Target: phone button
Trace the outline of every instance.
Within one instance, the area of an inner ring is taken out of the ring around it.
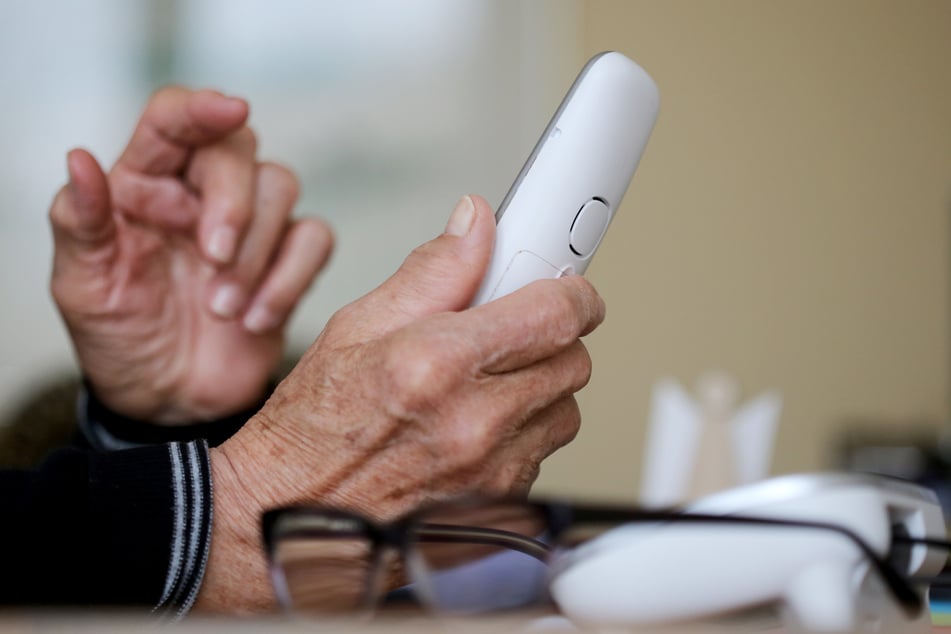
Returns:
[[[583,205],[577,214],[570,228],[569,245],[573,253],[581,257],[587,257],[594,253],[606,230],[610,217],[610,209],[601,199],[592,199]]]

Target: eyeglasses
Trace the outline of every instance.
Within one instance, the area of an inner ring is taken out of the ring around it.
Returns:
[[[849,528],[828,523],[771,518],[719,515],[568,503],[559,501],[468,500],[436,505],[390,523],[377,523],[362,516],[338,510],[312,507],[291,507],[267,511],[262,518],[263,537],[275,591],[283,607],[291,612],[321,615],[369,614],[380,608],[412,605],[452,614],[498,613],[508,609],[554,608],[548,592],[551,575],[569,565],[592,539],[624,531],[641,531],[646,539],[658,530],[703,525],[704,531],[680,531],[690,539],[679,542],[680,555],[701,557],[717,548],[718,539],[740,539],[756,566],[757,553],[769,553],[769,565],[799,565],[784,546],[791,536],[810,536],[812,547],[838,552],[849,543],[857,561],[865,562],[909,615],[918,614],[924,605],[919,586],[928,580],[913,577],[924,548],[951,548],[944,540],[914,538],[894,529],[890,544],[875,549]],[[724,569],[724,578],[734,582],[741,571]],[[663,565],[649,557],[644,566]],[[681,570],[682,579],[689,579],[690,570]],[[651,579],[650,567],[642,577]]]

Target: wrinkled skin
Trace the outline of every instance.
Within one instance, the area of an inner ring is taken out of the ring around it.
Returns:
[[[282,354],[284,324],[330,254],[333,240],[327,225],[313,218],[294,220],[290,216],[299,191],[295,175],[285,167],[256,160],[256,138],[247,124],[248,104],[210,91],[195,92],[172,87],[157,92],[147,106],[125,151],[107,175],[88,151],[73,150],[66,159],[71,182],[58,193],[49,213],[56,245],[51,290],[70,333],[83,373],[101,400],[126,416],[170,424],[194,422],[225,416],[259,401]]]
[[[262,510],[289,503],[310,502],[351,509],[379,519],[390,519],[428,502],[460,495],[524,495],[536,477],[542,460],[577,435],[581,418],[573,394],[588,382],[591,360],[579,339],[603,320],[605,306],[588,282],[579,277],[536,282],[516,293],[476,308],[466,309],[485,270],[494,237],[494,217],[483,199],[464,199],[456,213],[473,203],[471,229],[462,237],[446,233],[416,250],[390,280],[363,298],[339,311],[258,415],[211,456],[216,486],[215,513],[228,519],[216,522],[214,537],[222,547],[214,551],[198,607],[221,610],[270,608],[271,602],[255,520]]]
[[[484,274],[496,234],[493,213],[483,198],[462,198],[442,234],[412,252],[399,270],[376,290],[338,311],[264,406],[237,434],[210,453],[214,492],[214,523],[208,566],[195,610],[240,613],[272,609],[275,601],[266,572],[259,531],[260,513],[267,508],[305,502],[351,509],[378,519],[392,519],[429,502],[465,494],[526,494],[544,458],[576,436],[581,420],[574,395],[590,378],[591,361],[580,339],[603,321],[605,305],[589,283],[578,276],[540,282],[480,307],[467,308]],[[289,217],[297,195],[297,181],[287,168],[257,160],[255,137],[247,126],[248,104],[213,92],[168,88],[153,95],[125,152],[107,175],[89,153],[77,149],[68,156],[70,183],[58,194],[50,213],[56,249],[51,289],[71,334],[83,373],[100,399],[120,414],[172,425],[220,417],[249,406],[261,396],[281,350],[286,319],[328,258],[333,241],[329,229],[317,219],[294,220]]]

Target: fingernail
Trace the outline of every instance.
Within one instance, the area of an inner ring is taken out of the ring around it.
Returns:
[[[244,298],[242,289],[236,284],[230,283],[222,286],[216,291],[212,299],[211,308],[214,313],[223,318],[231,318],[235,316],[240,309]]]
[[[256,305],[246,315],[243,322],[246,329],[251,332],[256,333],[262,333],[270,330],[277,326],[279,321],[277,315],[267,307],[262,305]]]
[[[457,204],[450,217],[445,229],[445,233],[455,236],[461,237],[466,235],[469,231],[473,223],[475,211],[474,205],[471,197],[467,195],[462,198]]]
[[[221,263],[229,263],[233,256],[235,251],[237,239],[237,233],[234,228],[227,226],[222,226],[213,231],[207,245],[207,249],[210,256]]]

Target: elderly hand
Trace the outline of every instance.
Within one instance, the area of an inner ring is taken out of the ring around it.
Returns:
[[[590,379],[590,359],[580,339],[603,320],[605,306],[590,284],[579,276],[540,281],[490,303],[467,309],[484,273],[492,248],[495,225],[491,210],[482,199],[464,198],[456,208],[443,235],[415,250],[393,277],[368,295],[337,312],[291,374],[279,386],[263,409],[226,443],[212,451],[215,521],[209,565],[197,608],[225,610],[268,608],[273,601],[266,575],[258,527],[260,511],[283,504],[309,502],[354,510],[379,519],[393,518],[430,501],[466,494],[526,494],[544,458],[574,438],[581,420],[574,395]]]
[[[56,244],[51,290],[70,332],[82,371],[99,398],[112,409],[130,417],[171,424],[213,419],[244,409],[260,399],[283,351],[283,328],[291,312],[326,261],[333,245],[330,230],[315,219],[292,220],[290,215],[299,191],[295,176],[284,167],[256,160],[256,138],[246,123],[249,108],[244,101],[208,91],[166,88],[152,96],[125,150],[107,176],[89,153],[76,149],[67,156],[70,183],[59,192],[49,212]]]

